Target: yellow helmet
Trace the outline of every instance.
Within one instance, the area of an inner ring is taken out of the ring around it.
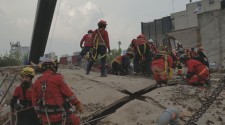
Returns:
[[[35,73],[34,69],[29,67],[25,67],[27,68],[23,68],[20,74],[22,75],[20,76],[29,76],[34,77]]]

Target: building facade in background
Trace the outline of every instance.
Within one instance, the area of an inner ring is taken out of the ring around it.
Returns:
[[[21,60],[23,64],[27,64],[29,54],[30,50],[30,47],[25,46],[21,46],[19,41],[15,42],[17,43],[10,42],[10,46],[11,45],[9,57],[15,58]]]
[[[194,27],[197,27],[198,25],[197,15],[202,13],[214,10],[218,10],[222,8],[222,0],[203,0],[201,1],[193,2],[186,5],[186,10],[171,14],[171,17],[173,28],[172,30],[175,31],[179,30],[186,29]]]
[[[225,23],[224,22],[225,14],[224,10],[225,6],[225,0],[203,0],[195,2],[191,2],[186,5],[186,10],[174,13],[173,13],[168,17],[166,17],[149,22],[142,22],[141,25],[142,32],[148,39],[150,38],[154,40],[156,45],[165,45],[173,47],[176,44],[168,38],[174,38],[176,43],[178,40],[186,48],[193,48],[203,46],[208,57],[210,62],[217,63],[219,67],[225,67],[225,45],[225,39],[222,34],[225,34],[224,27]]]

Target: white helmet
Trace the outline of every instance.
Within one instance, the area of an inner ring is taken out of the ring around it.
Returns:
[[[152,43],[155,42],[151,39],[149,39],[148,42]]]

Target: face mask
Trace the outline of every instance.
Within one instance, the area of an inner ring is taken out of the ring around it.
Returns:
[[[21,85],[21,87],[26,89],[31,87],[31,83],[26,81],[24,81]]]

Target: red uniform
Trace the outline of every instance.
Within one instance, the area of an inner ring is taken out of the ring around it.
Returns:
[[[188,63],[186,63],[188,68],[187,75],[188,84],[193,85],[191,84],[198,83],[203,84],[208,80],[209,76],[209,71],[205,64],[204,64],[199,61],[194,59],[191,59],[186,62]]]
[[[152,71],[153,73],[154,79],[155,79],[157,83],[164,82],[168,81],[169,80],[169,76],[167,70],[166,68],[165,70],[165,58],[163,55],[161,58],[153,60],[151,66]],[[169,54],[167,57],[168,64],[168,68],[171,68],[173,65],[173,59]]]
[[[85,47],[92,47],[92,34],[87,34],[85,35],[84,35],[80,42],[80,47],[82,47],[84,42],[84,48]]]
[[[21,101],[25,100],[23,93],[23,90],[20,84],[17,88],[16,86],[16,88],[13,95],[14,96],[19,97],[17,98]],[[31,89],[29,89],[25,91],[26,93],[26,99],[30,101],[31,101]]]
[[[34,110],[34,108],[29,108],[32,106],[31,91],[31,86],[29,87],[24,87],[23,83],[21,84],[17,87],[16,88],[13,95],[13,99],[12,99],[10,104],[12,109],[16,108],[15,104],[17,104],[17,100],[19,100],[19,104],[23,106],[24,107],[22,108],[27,110],[20,111],[19,109],[19,112],[17,114],[17,125],[27,124],[25,125],[31,124],[36,125],[40,124],[38,122],[37,116]],[[30,82],[29,84],[31,84]],[[28,109],[26,109],[27,107]]]
[[[140,38],[132,40],[131,44],[134,49],[135,52],[139,51],[138,50],[138,48],[137,47],[143,44],[146,44],[147,46],[147,42],[145,38]]]
[[[63,107],[63,103],[65,103],[65,100],[68,99],[71,104],[74,105],[80,104],[80,102],[72,91],[64,81],[62,75],[52,72],[54,71],[48,70],[44,72],[42,76],[38,78],[33,86],[32,95],[32,103],[35,108],[42,108],[42,104],[39,104],[38,102],[41,98],[48,108],[48,105],[50,110],[51,108],[49,107],[56,107],[59,109],[61,108],[66,109]],[[48,115],[50,123],[60,123],[62,120],[62,112],[54,112],[52,113],[48,113]],[[80,123],[80,121],[78,117],[77,117],[73,114],[72,114],[68,117],[71,119],[72,123],[72,125],[79,125]],[[48,121],[45,112],[42,112],[44,113],[40,114],[42,118],[43,124],[48,124]],[[41,89],[43,88],[43,84],[47,84],[45,85],[47,86],[45,90]]]
[[[94,43],[92,44],[97,45],[95,44],[102,45],[106,45],[107,48],[110,49],[109,41],[108,32],[104,29],[100,28],[102,29],[100,29],[95,30],[93,33],[92,40]],[[99,30],[100,34],[101,34],[102,38],[104,41],[102,41],[99,35],[96,34],[98,34],[97,31],[98,30]]]

